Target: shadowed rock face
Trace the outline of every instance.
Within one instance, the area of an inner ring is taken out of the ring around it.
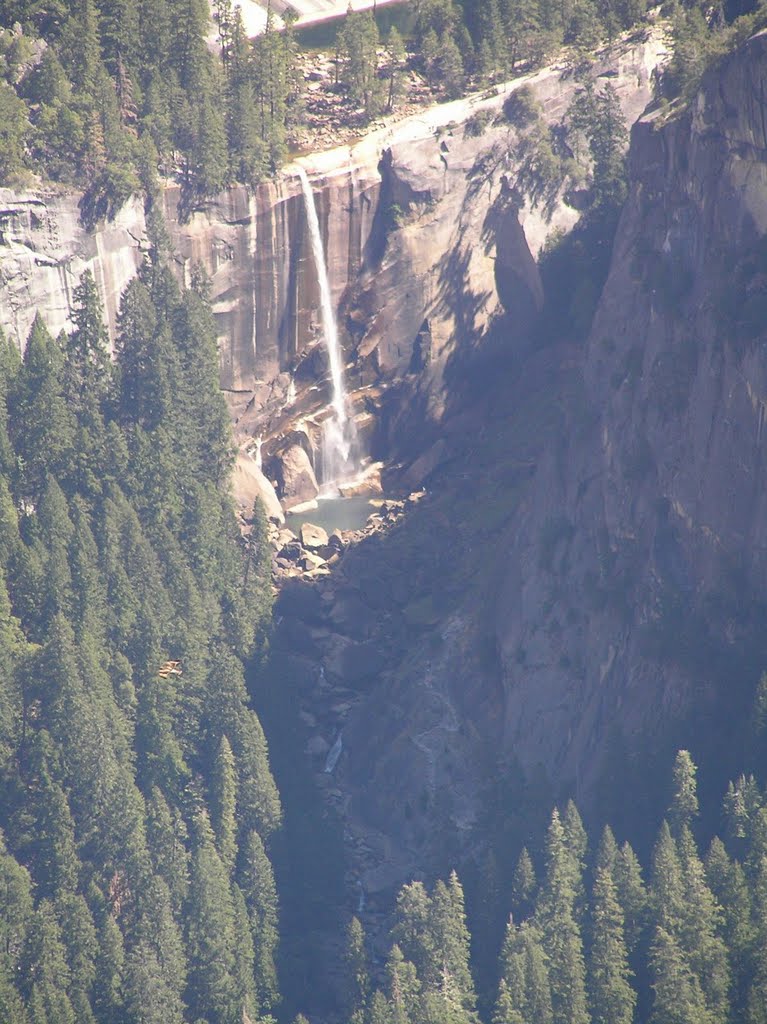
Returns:
[[[764,483],[765,411],[767,407],[766,307],[767,157],[763,98],[767,90],[767,34],[760,33],[729,58],[708,79],[686,113],[664,126],[652,115],[635,125],[631,149],[631,189],[616,236],[611,269],[583,358],[584,410],[560,449],[543,460],[525,513],[516,523],[496,624],[505,682],[505,741],[525,763],[548,762],[561,777],[592,785],[618,728],[629,750],[637,735],[656,735],[691,712],[721,726],[723,772],[730,756],[724,737],[744,719],[767,654],[757,611],[767,599],[767,490]],[[693,725],[684,742],[697,742]]]
[[[516,762],[530,778],[549,777],[555,794],[576,795],[585,812],[620,821],[624,808],[600,805],[600,776],[641,751],[632,782],[641,793],[647,776],[667,777],[675,744],[712,752],[723,781],[742,770],[743,736],[767,653],[763,623],[767,597],[767,488],[764,474],[767,406],[767,144],[762,97],[767,95],[767,33],[761,33],[725,61],[684,114],[666,125],[649,115],[632,132],[630,192],[615,239],[611,268],[586,345],[551,345],[493,365],[472,408],[451,406],[441,424],[443,443],[427,467],[429,495],[390,533],[352,549],[327,583],[329,608],[343,597],[386,654],[386,669],[361,685],[339,678],[358,692],[344,729],[344,755],[334,774],[347,827],[357,843],[359,875],[372,898],[430,860],[444,871],[464,853],[482,849],[482,832],[474,830],[485,799],[505,767]],[[431,211],[422,218],[419,246],[432,226]],[[393,238],[380,262],[383,273],[398,241]],[[439,317],[429,321],[440,352]],[[333,630],[347,630],[340,608]]]

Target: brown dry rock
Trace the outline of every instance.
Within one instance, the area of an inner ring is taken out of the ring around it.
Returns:
[[[277,485],[277,491],[283,508],[287,511],[316,498],[319,493],[319,489],[311,463],[303,447],[294,443],[270,461],[270,469],[274,474]]]
[[[315,498],[307,501],[301,502],[292,506],[289,511],[294,516],[302,515],[315,510],[319,507],[318,501]]]
[[[259,497],[264,506],[267,516],[282,524],[285,520],[284,513],[273,487],[254,459],[244,451],[240,450],[237,456],[232,476],[232,490],[235,501],[239,507],[249,514],[252,510],[255,499]]]
[[[305,552],[301,559],[302,566],[308,571],[317,569],[321,567],[325,567],[326,563],[324,558],[311,552]]]
[[[328,544],[329,540],[327,532],[323,528],[307,522],[302,524],[299,534],[302,545],[309,550],[313,550],[325,548]]]

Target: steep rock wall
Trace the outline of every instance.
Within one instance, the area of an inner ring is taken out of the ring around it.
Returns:
[[[552,797],[574,794],[585,811],[623,824],[625,792],[637,793],[667,778],[675,744],[688,746],[720,771],[713,790],[743,768],[743,740],[759,677],[767,664],[763,624],[767,598],[764,453],[767,406],[767,143],[764,114],[767,91],[767,34],[761,33],[732,55],[706,81],[689,109],[664,123],[659,112],[640,120],[632,134],[629,195],[616,235],[610,271],[586,345],[559,343],[484,365],[480,386],[443,420],[437,468],[432,462],[428,496],[392,532],[361,544],[327,584],[311,626],[304,686],[316,703],[316,661],[324,656],[318,640],[339,644],[355,639],[342,611],[348,603],[368,615],[366,641],[382,650],[386,669],[361,682],[326,665],[328,681],[360,691],[344,728],[344,753],[334,780],[336,799],[344,807],[359,879],[371,897],[427,864],[444,871],[470,851],[482,851],[481,812],[508,793],[496,781],[515,763],[531,780],[549,779]],[[600,804],[607,767],[616,806]],[[615,785],[623,770],[632,777],[632,790]]]
[[[444,104],[372,132],[356,144],[301,158],[315,189],[334,299],[342,312],[344,342],[354,387],[398,378],[415,368],[425,372],[420,386],[435,422],[444,408],[444,367],[455,347],[471,345],[500,308],[496,286],[495,241],[503,233],[502,264],[515,270],[500,283],[506,299],[534,308],[541,298],[527,244],[536,253],[551,230],[572,226],[578,212],[560,201],[550,218],[535,208],[520,211],[521,233],[502,203],[502,178],[512,165],[516,134],[500,113],[509,91],[529,83],[550,122],[562,117],[579,83],[566,69],[554,66],[484,95]],[[221,379],[243,433],[268,433],[282,428],[290,378],[302,363],[297,382],[308,392],[324,374],[323,360],[305,359],[319,339],[318,289],[306,235],[303,202],[297,177],[289,168],[251,193],[236,187],[181,217],[179,188],[165,188],[164,212],[180,278],[188,280],[193,262],[202,262],[211,277],[213,306],[219,335]],[[142,204],[131,201],[113,221],[88,234],[78,222],[78,195],[40,192],[21,195],[0,191],[0,323],[22,347],[37,309],[55,333],[67,326],[73,288],[86,266],[93,271],[104,299],[110,331],[114,335],[120,293],[140,265],[147,244]],[[651,72],[664,48],[657,32],[601,56],[595,73],[609,75],[632,122],[649,100]],[[476,114],[495,122],[477,136],[463,127]],[[430,358],[421,358],[427,337]]]
[[[93,273],[103,300],[110,332],[114,331],[120,295],[141,264],[145,233],[143,206],[136,200],[131,200],[120,210],[115,219],[92,233],[83,229],[79,219],[79,195],[57,191],[16,192],[0,188],[0,325],[21,348],[25,344],[35,313],[39,311],[54,334],[69,326],[73,290],[86,269]]]
[[[767,35],[761,33],[732,55],[707,80],[688,111],[665,125],[655,113],[634,128],[631,151],[631,189],[615,242],[612,265],[583,361],[584,409],[559,451],[548,453],[515,531],[496,621],[505,690],[505,742],[526,764],[547,763],[557,775],[587,787],[593,783],[617,733],[630,749],[636,736],[660,735],[694,711],[699,721],[720,722],[725,761],[738,755],[724,741],[736,719],[742,724],[766,655],[759,618],[766,597],[764,423],[767,395],[764,238],[767,227],[767,146],[764,115],[767,84]],[[687,742],[700,741],[693,727]]]

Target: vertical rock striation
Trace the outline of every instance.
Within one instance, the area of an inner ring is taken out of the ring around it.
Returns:
[[[560,202],[550,219],[539,209],[522,209],[519,232],[500,208],[501,180],[512,160],[516,136],[501,112],[509,91],[529,83],[549,120],[561,118],[579,84],[561,68],[549,68],[485,95],[441,105],[370,133],[354,145],[303,157],[316,198],[334,305],[341,310],[346,360],[355,363],[358,387],[428,368],[423,385],[432,417],[438,419],[444,404],[443,368],[454,348],[473,343],[499,309],[494,252],[497,231],[504,232],[503,264],[525,272],[499,281],[505,300],[535,306],[537,290],[526,244],[536,253],[551,230],[572,225],[578,212]],[[218,330],[222,387],[229,393],[233,412],[244,432],[264,433],[281,427],[278,414],[288,398],[289,374],[310,386],[326,374],[326,366],[312,354],[320,335],[319,298],[298,178],[290,168],[252,192],[237,186],[182,215],[180,188],[170,184],[163,193],[164,212],[180,278],[188,280],[195,261],[207,269]],[[88,234],[78,223],[78,195],[40,191],[19,196],[5,189],[0,192],[0,323],[22,346],[37,309],[55,332],[67,325],[72,288],[85,268],[91,267],[102,292],[112,334],[121,292],[144,258],[146,228],[141,203],[132,200],[113,221]],[[629,119],[633,121],[650,97],[650,74],[663,48],[656,34],[603,55],[595,71],[611,75]],[[479,113],[488,125],[479,137],[464,130],[465,123]],[[528,282],[515,296],[513,283]]]

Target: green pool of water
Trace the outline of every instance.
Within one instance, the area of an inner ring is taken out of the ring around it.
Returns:
[[[329,534],[336,530],[344,531],[361,529],[365,526],[368,516],[377,510],[377,506],[372,504],[368,497],[331,497],[319,499],[317,509],[302,513],[286,515],[286,526],[297,534],[302,524],[308,522],[323,528]]]

